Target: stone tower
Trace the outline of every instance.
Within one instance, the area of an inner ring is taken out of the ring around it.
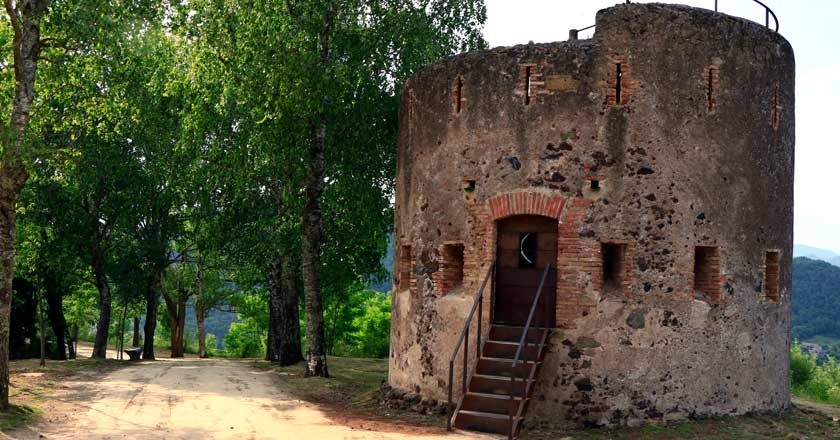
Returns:
[[[401,97],[395,225],[396,249],[389,382],[393,388],[446,403],[449,385],[449,362],[485,278],[481,307],[469,324],[466,381],[463,386],[463,345],[455,355],[453,389],[457,426],[500,431],[508,419],[509,375],[517,375],[526,398],[517,417],[571,426],[636,424],[648,420],[786,410],[790,406],[788,353],[790,344],[794,145],[794,55],[790,44],[778,33],[754,22],[703,9],[661,4],[623,4],[598,12],[592,40],[523,45],[458,55],[426,67],[408,82]],[[543,284],[522,358],[528,362],[514,372],[511,362],[542,278]]]

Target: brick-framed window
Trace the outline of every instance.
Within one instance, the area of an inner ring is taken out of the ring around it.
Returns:
[[[399,264],[399,281],[398,290],[405,290],[410,288],[412,271],[412,265],[413,261],[412,254],[412,244],[404,244],[400,247]]]
[[[466,107],[466,98],[464,92],[465,87],[464,79],[463,75],[458,74],[452,84],[452,97],[453,109],[456,114],[461,113]]]
[[[716,246],[696,246],[694,254],[694,274],[693,283],[695,292],[700,292],[708,296],[711,301],[716,302],[720,300],[721,280],[721,271],[720,248]]]
[[[765,252],[764,277],[764,294],[767,299],[774,302],[778,302],[780,298],[780,259],[781,253],[777,250],[769,250]]]
[[[601,267],[601,284],[603,293],[619,293],[626,296],[629,292],[632,270],[630,250],[631,246],[625,242],[619,242],[605,241],[600,243]]]
[[[439,289],[440,293],[444,294],[462,285],[464,276],[464,244],[460,242],[447,242],[442,245],[440,249],[440,261],[441,265],[440,270]]]
[[[539,94],[544,86],[544,82],[542,79],[542,75],[539,71],[539,65],[532,63],[520,64],[520,88],[521,92],[524,97],[523,102],[526,106],[536,103],[538,92]]]
[[[606,77],[604,87],[605,97],[604,106],[616,106],[629,104],[633,93],[638,85],[638,81],[632,79],[629,58],[626,56],[615,56],[610,59],[610,63],[606,68]]]
[[[719,76],[720,66],[717,62],[707,65],[703,73],[705,88],[705,94],[706,108],[709,113],[713,113],[717,110],[719,89]]]

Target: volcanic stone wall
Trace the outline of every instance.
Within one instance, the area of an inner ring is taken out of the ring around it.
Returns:
[[[496,221],[512,215],[535,214],[558,219],[556,328],[528,415],[529,422],[580,425],[632,425],[642,421],[781,410],[789,407],[789,367],[794,136],[794,58],[792,48],[782,36],[756,23],[702,9],[660,4],[631,4],[602,10],[597,15],[595,36],[590,40],[524,45],[463,54],[426,67],[408,82],[401,96],[395,227],[396,247],[389,385],[438,401],[446,398],[449,360],[469,310],[495,254]],[[485,332],[491,320],[492,277],[487,285],[482,318]],[[460,353],[455,372],[455,394],[460,395]]]

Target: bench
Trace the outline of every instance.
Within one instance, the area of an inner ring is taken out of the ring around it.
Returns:
[[[140,361],[141,358],[142,348],[138,347],[134,347],[127,349],[123,350],[129,357],[130,362],[131,361]]]

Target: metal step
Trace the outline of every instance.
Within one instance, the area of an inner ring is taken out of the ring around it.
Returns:
[[[501,434],[508,434],[510,430],[510,420],[509,415],[505,415],[479,411],[460,411],[455,418],[454,427],[461,429]],[[514,418],[514,425],[518,428],[522,421],[521,416]]]
[[[472,392],[468,392],[464,397],[461,407],[461,411],[474,411],[485,412],[508,415],[512,412],[517,411],[519,405],[523,398],[521,397],[514,397],[512,400],[509,395]],[[525,398],[526,402],[530,398]]]
[[[503,376],[475,374],[470,382],[468,391],[473,392],[491,394],[495,394],[509,396],[511,392],[511,378]],[[520,397],[526,396],[526,392],[531,387],[526,385],[531,385],[536,381],[532,379],[517,379],[515,382],[513,395]]]

